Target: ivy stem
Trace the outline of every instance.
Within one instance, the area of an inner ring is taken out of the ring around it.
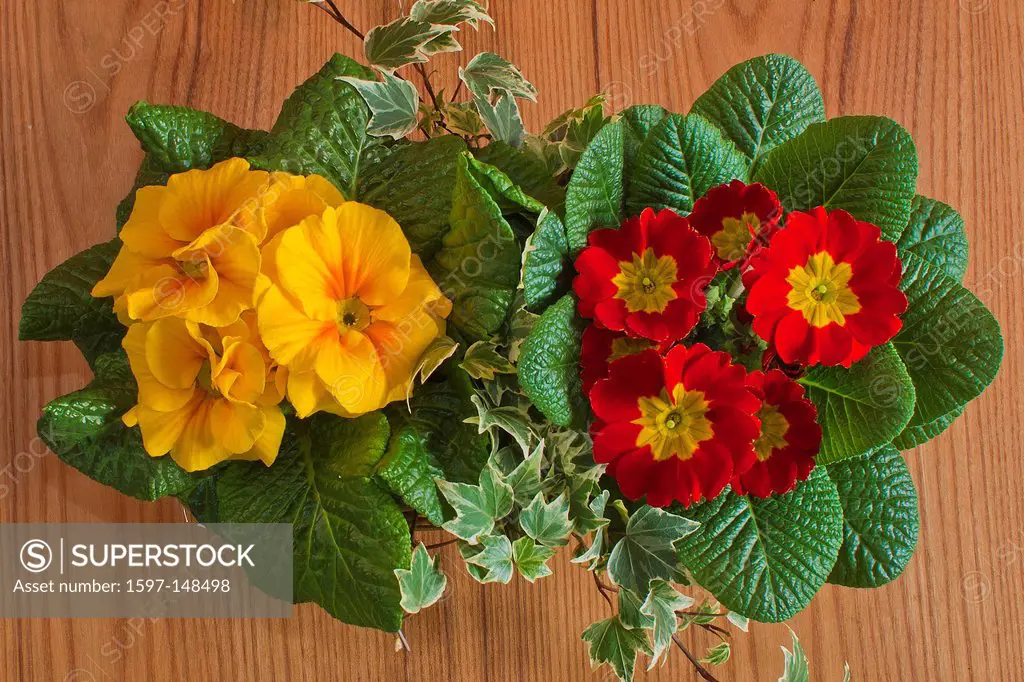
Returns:
[[[432,550],[444,547],[458,542],[458,538],[454,538],[452,539],[428,545],[426,545],[426,550]]]
[[[597,573],[598,572],[593,572],[592,574],[594,582],[601,595],[608,604],[610,608],[615,608],[608,594]]]
[[[721,682],[711,674],[687,648],[681,641],[677,635],[673,635],[672,640],[683,653],[695,668],[700,677],[709,682]]]
[[[344,16],[333,0],[323,0],[334,12],[327,12],[340,24],[361,40],[365,40],[365,35],[349,21]]]

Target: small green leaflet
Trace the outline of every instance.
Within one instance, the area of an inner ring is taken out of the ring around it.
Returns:
[[[640,612],[653,620],[653,653],[647,669],[652,670],[666,653],[678,628],[678,619],[675,612],[691,607],[694,602],[693,598],[679,593],[668,581],[658,579],[651,582],[650,592],[640,608]]]
[[[941,202],[917,194],[913,200],[910,219],[897,244],[900,256],[908,252],[938,267],[945,274],[961,283],[967,270],[969,247],[963,219],[953,208]]]
[[[907,466],[898,450],[889,445],[866,456],[846,460],[827,466],[828,474],[837,487],[844,518],[843,541],[837,561],[828,579],[830,583],[854,587],[878,587],[891,581],[903,573],[917,545],[919,524],[917,492]]]
[[[581,340],[584,325],[576,312],[575,299],[571,294],[567,294],[546,310],[531,331],[522,348],[519,359],[518,373],[523,390],[537,408],[549,419],[557,425],[566,426],[583,421],[586,409],[579,369]]]
[[[513,543],[513,557],[516,567],[521,575],[528,581],[532,583],[538,579],[553,574],[546,562],[554,555],[556,550],[536,543],[530,537],[521,537]]]
[[[524,532],[531,538],[543,545],[550,547],[566,545],[573,526],[569,518],[569,503],[565,492],[550,503],[545,503],[543,492],[538,492],[530,504],[520,512],[519,522]]]
[[[729,642],[722,642],[709,649],[701,662],[715,666],[721,665],[729,660],[731,653],[731,648]]]
[[[592,624],[582,634],[583,641],[589,643],[589,657],[593,667],[607,663],[622,682],[628,682],[632,680],[638,653],[652,654],[650,645],[643,630],[628,628],[615,616]]]
[[[491,430],[499,429],[511,435],[522,449],[524,455],[530,452],[536,437],[532,429],[530,420],[526,414],[518,408],[509,406],[497,407],[489,406],[481,396],[475,395],[470,398],[477,409],[478,417],[470,417],[464,420],[467,424],[477,424],[480,435],[492,431],[492,439],[496,441],[497,435]]]
[[[490,101],[491,95],[499,91],[505,96],[520,97],[536,102],[537,90],[515,66],[497,54],[490,52],[482,52],[474,57],[465,67],[459,67],[459,76],[475,98]]]
[[[416,129],[419,99],[415,87],[408,81],[384,71],[382,75],[383,81],[370,81],[349,77],[342,77],[339,79],[355,87],[371,111],[371,117],[367,129],[368,134],[380,137],[390,137],[396,140],[403,138]]]
[[[431,375],[448,359],[458,350],[458,343],[447,336],[438,336],[429,344],[420,357],[413,375],[419,374],[421,384],[426,382]]]
[[[504,535],[490,535],[480,538],[484,549],[466,561],[482,568],[485,572],[480,582],[484,583],[497,582],[504,584],[510,582],[513,572],[513,548],[509,538]]]
[[[493,104],[488,98],[475,97],[473,101],[479,115],[484,124],[494,139],[516,148],[522,145],[526,135],[525,129],[516,100],[509,92],[502,90],[495,90]]]
[[[590,479],[578,477],[573,477],[570,481],[569,501],[570,505],[570,517],[573,522],[574,532],[583,535],[605,526],[610,522],[604,517],[604,511],[611,493],[607,490],[603,490],[591,499],[591,493],[600,488]]]
[[[365,36],[364,51],[367,62],[378,69],[391,72],[405,65],[425,62],[430,54],[437,51],[427,48],[427,44],[441,36],[456,30],[456,26],[448,26],[440,24],[433,24],[408,17],[402,17],[390,23],[373,29]]]
[[[410,10],[409,15],[412,19],[428,23],[454,26],[459,24],[464,23],[477,30],[481,21],[493,25],[493,20],[487,13],[484,7],[472,0],[417,0]]]
[[[582,547],[573,556],[570,563],[584,564],[588,571],[592,571],[596,569],[604,554],[605,545],[607,534],[606,528],[602,527],[595,530],[590,546],[584,550]]]
[[[443,528],[459,538],[476,545],[481,537],[487,535],[494,529],[494,524],[509,514],[513,506],[513,492],[511,487],[506,484],[492,466],[488,465],[481,472],[478,486],[461,483],[452,483],[439,478],[436,482],[438,487],[456,512],[456,518],[443,524]]]
[[[742,631],[744,632],[748,632],[749,626],[749,620],[747,617],[733,611],[729,611],[726,615],[727,620]]]
[[[401,591],[401,606],[406,613],[413,614],[436,603],[443,594],[447,584],[447,577],[439,569],[439,557],[431,558],[424,543],[420,543],[412,555],[411,566],[409,570],[401,569],[395,569]]]
[[[497,167],[476,158],[468,158],[469,167],[478,181],[498,203],[504,215],[522,211],[538,214],[545,210],[544,204],[529,195],[503,171]]]
[[[676,544],[682,539],[697,530],[701,523],[650,506],[644,505],[630,517],[623,536],[615,545],[608,560],[608,575],[615,584],[638,594],[647,594],[652,580],[657,578],[678,581],[681,576]]]
[[[807,395],[816,406],[823,435],[821,450],[817,459],[818,464],[828,464],[867,453],[889,442],[904,429],[915,410],[915,389],[905,366],[891,343],[875,348],[863,359],[848,369],[841,367],[815,367],[799,380],[807,389]]]
[[[494,379],[496,374],[514,374],[517,370],[508,360],[498,352],[495,345],[489,342],[477,341],[466,350],[462,362],[458,365],[469,374],[472,378],[490,381]]]
[[[802,132],[809,124],[825,121],[825,109],[822,95],[813,77],[799,61],[784,55],[770,54],[746,61],[731,68],[694,102],[692,112],[702,115],[722,129],[754,167],[765,153]]]
[[[544,460],[544,450],[545,444],[542,439],[531,453],[520,462],[505,479],[506,483],[512,487],[516,503],[524,507],[536,495],[542,490],[541,470]]]
[[[589,232],[602,227],[618,227],[621,221],[623,193],[624,141],[623,127],[621,123],[613,123],[605,126],[595,136],[581,156],[568,184],[566,201],[565,224],[570,249],[575,253],[586,246]]]
[[[801,645],[795,633],[790,629],[792,640],[792,652],[781,646],[784,656],[784,672],[777,682],[809,682],[809,674],[808,661]]]

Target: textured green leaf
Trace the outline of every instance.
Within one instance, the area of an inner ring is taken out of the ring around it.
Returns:
[[[486,583],[495,582],[505,584],[510,582],[513,572],[513,548],[510,539],[503,535],[489,535],[481,538],[483,549],[467,561],[472,564],[481,567],[485,572],[479,582]]]
[[[583,323],[576,313],[574,298],[568,293],[545,311],[530,333],[522,348],[520,355],[518,369],[522,389],[537,408],[549,419],[558,425],[567,426],[582,419],[586,409],[579,369],[580,351]]]
[[[628,628],[615,616],[592,624],[582,634],[583,641],[589,644],[589,656],[592,666],[607,664],[622,682],[632,681],[638,652],[651,653],[650,645],[643,630]]]
[[[874,349],[863,359],[848,369],[841,367],[814,367],[800,381],[807,389],[808,396],[817,408],[818,420],[822,428],[822,445],[817,460],[819,464],[828,464],[867,453],[889,442],[905,428],[915,410],[915,389],[906,368],[890,343]]]
[[[406,613],[413,614],[436,603],[442,596],[447,584],[447,577],[439,570],[439,557],[431,558],[424,544],[420,543],[412,555],[410,569],[395,569],[395,574],[398,579],[401,592],[401,606]]]
[[[657,105],[636,105],[623,110],[620,114],[620,119],[624,135],[624,169],[625,185],[628,186],[640,148],[649,135],[669,112]]]
[[[512,544],[514,562],[520,574],[531,583],[540,578],[549,576],[553,573],[547,563],[554,555],[557,550],[535,543],[530,537],[521,537]]]
[[[444,472],[435,464],[435,460],[430,451],[430,438],[406,419],[393,424],[393,433],[388,449],[377,474],[390,490],[434,525],[441,525],[444,521],[444,510],[435,480],[444,476]]]
[[[563,546],[568,543],[568,539],[572,529],[572,524],[569,518],[569,504],[567,496],[563,493],[549,503],[545,503],[544,495],[539,491],[530,504],[520,512],[519,522],[524,532],[532,539],[543,545],[551,547]]]
[[[444,528],[455,536],[474,544],[493,530],[495,523],[503,518],[511,512],[514,498],[512,488],[502,480],[500,474],[489,465],[481,471],[478,485],[448,482],[443,480],[438,480],[437,485],[456,513],[456,518],[444,524]]]
[[[747,175],[747,160],[716,126],[700,116],[672,114],[664,117],[650,132],[638,151],[626,195],[626,215],[639,215],[644,208],[651,207],[657,210],[667,207],[684,214],[692,210],[694,201],[713,187]]]
[[[336,54],[323,68],[298,87],[285,102],[263,149],[248,156],[255,168],[285,171],[301,175],[319,174],[331,181],[347,199],[356,199],[358,183],[370,158],[382,152],[382,139],[368,135],[369,110],[355,88],[339,79],[346,76],[370,81],[374,72],[348,58]]]
[[[487,190],[490,195],[499,205],[504,213],[513,213],[521,209],[531,213],[540,214],[545,208],[544,204],[529,195],[498,168],[473,157],[469,157],[468,161],[470,169],[479,183]]]
[[[919,522],[917,493],[909,471],[899,451],[890,445],[873,453],[827,466],[827,473],[837,487],[844,517],[843,542],[835,565],[828,579],[830,583],[853,587],[878,587],[891,581],[903,573],[912,556],[918,541]]]
[[[691,607],[694,602],[693,598],[680,593],[668,582],[659,579],[652,581],[650,591],[640,609],[641,614],[649,616],[652,620],[653,653],[647,670],[652,670],[667,651],[672,642],[672,637],[678,630],[678,621],[676,612]]]
[[[152,458],[145,452],[139,430],[126,428],[120,418],[136,401],[137,387],[124,352],[100,355],[95,361],[95,378],[85,388],[53,400],[45,406],[37,425],[39,435],[49,448],[63,461],[95,480],[133,497],[148,501],[189,491],[200,477],[188,474],[168,457]]]
[[[678,512],[701,525],[699,531],[683,538],[678,544],[682,561],[695,579],[729,609],[761,622],[780,622],[788,619],[806,606],[824,583],[832,569],[842,542],[842,509],[836,487],[821,466],[791,492],[762,499],[738,495],[730,489],[716,498]]]
[[[892,441],[893,446],[902,451],[910,450],[936,438],[948,429],[952,424],[963,412],[963,408],[958,408],[952,412],[921,426],[909,426]]]
[[[567,186],[565,223],[570,248],[575,252],[586,246],[588,233],[601,227],[617,227],[621,222],[623,193],[624,143],[623,124],[614,123],[605,126],[594,138],[581,156]]]
[[[402,624],[401,590],[394,570],[409,568],[411,559],[410,535],[407,522],[392,497],[367,476],[357,475],[366,463],[380,458],[388,438],[388,422],[379,411],[351,420],[321,414],[299,426],[291,425],[285,436],[279,456],[270,468],[260,463],[234,462],[217,477],[218,522],[228,523],[293,523],[294,602],[315,601],[334,617],[351,624],[395,632]],[[294,429],[308,426],[308,430],[293,434]]]
[[[465,144],[459,137],[447,135],[422,142],[400,144],[388,149],[385,155],[379,153],[372,164],[360,170],[356,199],[387,212],[399,223],[413,250],[426,262],[440,248],[442,238],[449,228],[453,192],[456,184],[456,167],[461,154],[466,150]]]
[[[19,339],[40,341],[73,340],[91,365],[100,354],[117,351],[126,331],[113,312],[113,300],[109,298],[93,298],[90,292],[95,284],[105,276],[120,248],[120,240],[114,239],[108,242],[94,246],[73,256],[46,274],[30,293],[23,304],[19,326]]]
[[[521,255],[511,228],[502,216],[499,206],[481,186],[469,171],[467,156],[459,156],[450,219],[451,228],[442,240],[442,248],[436,255],[432,270],[435,280],[454,305],[449,321],[463,334],[473,340],[487,340],[498,331],[508,314],[518,285]]]
[[[367,129],[368,134],[380,137],[387,136],[397,140],[403,138],[416,129],[418,121],[419,97],[416,88],[408,81],[397,77],[387,72],[383,72],[381,81],[364,80],[352,77],[343,77],[339,79],[356,88],[370,110],[371,116]]]
[[[536,87],[530,84],[515,66],[500,56],[492,52],[482,52],[477,55],[464,67],[459,67],[459,76],[476,99],[488,99],[497,92],[507,93],[513,97],[520,97],[535,101],[537,97]]]
[[[900,255],[910,253],[938,267],[947,275],[958,281],[962,281],[967,269],[969,248],[963,218],[951,207],[941,202],[917,194],[913,200],[910,219],[897,244]]]
[[[841,117],[810,125],[803,133],[773,149],[755,171],[753,179],[776,191],[786,211],[804,210],[823,205],[829,210],[844,209],[858,219],[878,225],[885,239],[896,241],[907,225],[915,192],[918,168],[917,152],[909,133],[892,120],[880,117]]]
[[[562,222],[555,213],[548,212],[541,214],[535,231],[524,250],[523,281],[525,300],[531,308],[542,309],[570,290],[573,274],[569,245],[565,228]]]
[[[698,524],[692,520],[663,510],[644,505],[629,518],[623,536],[615,545],[610,554],[607,567],[609,576],[614,583],[639,595],[646,595],[649,591],[651,581],[658,578],[673,581],[682,580],[676,548],[683,546],[680,541],[698,529]]]
[[[715,82],[710,89],[695,101],[691,112],[701,115],[722,129],[754,167],[766,152],[801,133],[809,124],[825,121],[825,109],[822,95],[813,77],[801,63],[788,56],[772,54],[745,61],[733,67]]]
[[[561,211],[565,201],[565,190],[553,178],[543,160],[526,150],[517,148],[500,141],[494,141],[484,147],[472,151],[476,158],[499,169],[516,185],[524,192],[552,210]]]
[[[428,44],[439,37],[455,30],[453,25],[434,24],[409,17],[401,17],[388,24],[373,28],[366,36],[364,44],[364,54],[368,63],[383,70],[392,71],[405,65],[426,62],[429,54],[438,51],[434,49],[425,49]]]
[[[911,253],[904,253],[904,273],[900,287],[908,297],[909,307],[902,317],[903,327],[892,343],[902,359],[917,391],[918,400],[908,426],[917,427],[929,424],[961,408],[979,395],[994,379],[999,370],[1003,353],[1003,341],[998,322],[979,299],[952,278],[945,274],[942,267],[928,262]]]

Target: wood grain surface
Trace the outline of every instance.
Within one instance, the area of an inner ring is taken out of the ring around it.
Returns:
[[[1024,226],[1024,2],[1007,0],[491,0],[497,28],[466,33],[462,62],[483,48],[497,50],[519,65],[541,93],[539,104],[525,106],[524,117],[533,129],[597,91],[605,91],[616,110],[634,103],[657,103],[681,112],[732,64],[768,52],[786,52],[802,60],[822,85],[829,116],[860,113],[892,116],[912,132],[920,155],[919,191],[956,206],[966,219],[972,244],[968,283],[1001,320],[1008,346],[999,379],[944,436],[906,455],[921,495],[921,544],[905,575],[882,590],[860,591],[828,587],[790,624],[807,647],[814,681],[839,681],[847,659],[855,680],[1024,680],[1024,429],[1022,425]],[[112,235],[114,206],[130,187],[141,153],[122,117],[136,99],[198,107],[248,127],[269,127],[283,99],[335,51],[360,56],[359,43],[312,6],[280,0],[1,0],[0,13],[0,221],[3,227],[0,311],[0,483],[6,484],[0,507],[2,522],[153,522],[181,520],[177,503],[141,504],[94,483],[46,453],[33,431],[42,404],[85,383],[90,373],[72,345],[16,342],[20,302],[45,272],[76,252]],[[591,672],[579,633],[608,610],[587,574],[559,556],[553,578],[484,588],[469,579],[451,547],[441,554],[453,580],[446,601],[406,622],[412,653],[396,652],[392,636],[342,625],[313,606],[300,606],[290,621],[7,620],[0,623],[0,674],[3,680],[358,680],[457,681],[608,680],[607,672]],[[754,625],[749,635],[736,635],[733,659],[718,671],[723,680],[776,680],[781,670],[787,627]],[[396,16],[398,2],[338,0],[352,22],[365,29]],[[653,680],[691,680],[697,677],[677,650],[665,666],[647,676]],[[454,85],[456,56],[437,62],[436,84]],[[706,632],[683,637],[693,650],[709,645]]]

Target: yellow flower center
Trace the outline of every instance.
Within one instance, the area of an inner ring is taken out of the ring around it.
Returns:
[[[346,299],[342,300],[337,303],[337,324],[342,331],[361,331],[370,325],[371,319],[370,308],[356,297]]]
[[[639,448],[649,444],[654,459],[660,461],[675,456],[684,461],[692,457],[699,444],[713,436],[712,425],[706,417],[709,406],[702,391],[688,391],[679,383],[673,390],[671,398],[665,390],[658,397],[641,397],[637,404],[642,416],[632,422],[643,427],[635,442]]]
[[[611,354],[608,359],[608,363],[626,356],[636,354],[652,347],[652,343],[646,339],[641,338],[623,337],[613,339],[611,350]]]
[[[744,256],[753,237],[760,229],[760,222],[758,216],[753,213],[746,212],[739,218],[727,217],[722,220],[722,229],[712,235],[711,241],[716,251],[716,255],[723,261],[734,261]]]
[[[754,444],[756,455],[759,461],[765,461],[769,459],[775,449],[786,447],[788,443],[785,437],[789,427],[788,421],[779,411],[776,406],[764,403],[757,415],[761,422],[761,432]]]
[[[809,257],[806,265],[792,268],[786,280],[792,288],[787,297],[788,304],[791,309],[802,312],[806,321],[813,326],[819,328],[835,323],[841,326],[845,325],[845,316],[859,312],[861,308],[861,304],[849,285],[853,273],[849,263],[836,263],[831,255],[824,250]]]
[[[647,248],[642,255],[634,254],[632,262],[619,261],[620,272],[611,280],[618,288],[615,298],[623,299],[629,312],[662,312],[670,301],[678,297],[672,287],[677,278],[677,266],[675,260],[669,256],[657,257],[652,248]]]
[[[196,384],[207,393],[214,396],[221,396],[220,392],[214,384],[212,377],[212,368],[210,360],[204,360],[201,366],[196,379]]]
[[[179,261],[178,264],[182,272],[192,280],[205,279],[208,273],[208,268],[207,261],[203,258]]]

